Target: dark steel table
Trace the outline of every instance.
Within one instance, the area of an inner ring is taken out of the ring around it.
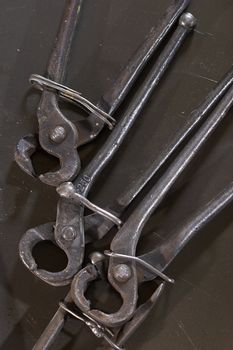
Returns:
[[[54,313],[60,300],[65,296],[67,289],[47,286],[28,272],[18,258],[18,242],[22,234],[29,228],[54,219],[57,196],[55,190],[23,174],[13,161],[14,147],[19,137],[37,129],[36,110],[40,95],[29,87],[28,78],[31,73],[43,74],[64,6],[64,1],[14,0],[0,0],[0,89],[1,135],[0,230],[0,350],[26,350],[31,348]],[[192,37],[188,39],[174,63],[133,128],[120,151],[98,181],[90,198],[100,205],[106,205],[109,198],[114,197],[158,156],[163,147],[183,124],[191,111],[196,107],[232,64],[233,50],[232,23],[233,2],[228,0],[193,0],[190,10],[198,17],[199,23]],[[155,310],[128,344],[128,349],[193,350],[229,350],[233,348],[233,266],[233,223],[231,206],[206,227],[176,260],[167,273],[176,279],[176,285],[168,288]],[[170,1],[110,0],[85,0],[80,27],[76,36],[67,80],[68,84],[95,102],[110,85],[145,35],[163,13]],[[160,237],[164,237],[187,216],[217,193],[228,183],[233,180],[233,137],[232,111],[200,154],[185,173],[157,212],[152,217],[144,232],[150,235],[147,244],[141,245],[140,250],[144,251]],[[70,320],[56,345],[55,349],[96,349],[99,343],[78,321]],[[37,252],[38,258],[53,269],[62,268],[65,258],[57,252],[49,262],[51,246],[45,245]],[[83,164],[87,163],[95,150],[104,140],[108,133],[106,129],[97,140],[81,150]],[[102,286],[93,291],[95,299],[100,295],[102,304],[110,303],[107,293],[102,292]],[[73,120],[82,114],[71,108],[64,107]],[[40,170],[45,169],[49,160],[39,158]]]

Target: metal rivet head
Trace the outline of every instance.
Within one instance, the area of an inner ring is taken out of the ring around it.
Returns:
[[[187,12],[185,13],[183,13],[180,17],[179,21],[179,25],[180,25],[186,28],[191,29],[195,27],[197,23],[197,21],[196,17],[191,14],[192,13]]]
[[[53,142],[57,143],[61,143],[65,138],[66,136],[66,132],[65,128],[61,126],[58,126],[56,127],[52,130],[50,134],[50,138]]]
[[[102,337],[102,333],[101,330],[94,326],[89,322],[87,322],[87,324],[91,329],[91,330],[93,333],[97,338],[101,338]]]
[[[104,261],[106,259],[105,255],[99,252],[94,252],[89,255],[89,259],[90,259],[92,264],[94,265],[98,263],[99,262]]]
[[[67,226],[65,227],[64,227],[62,231],[62,235],[63,239],[65,239],[67,241],[71,241],[75,239],[77,234],[76,233],[76,232],[72,226]]]
[[[68,198],[72,198],[73,197],[75,193],[75,189],[74,185],[70,182],[65,182],[58,186],[56,190],[58,194],[62,197]]]
[[[113,275],[115,279],[119,282],[124,283],[128,281],[131,277],[132,273],[131,269],[128,265],[124,264],[120,264],[115,266],[114,265],[113,271]]]

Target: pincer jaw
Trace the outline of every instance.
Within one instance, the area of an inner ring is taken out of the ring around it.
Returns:
[[[16,147],[15,154],[14,152],[14,157],[16,162],[22,170],[32,177],[36,177],[36,173],[31,160],[31,156],[35,153],[38,148],[38,141],[35,135],[29,134],[20,139]]]
[[[53,172],[49,172],[42,174],[38,176],[33,166],[31,157],[35,153],[40,149],[39,143],[37,139],[36,135],[29,134],[23,137],[18,143],[15,150],[14,157],[16,162],[23,171],[34,178],[39,178],[43,183],[57,187],[64,182],[70,180],[70,181],[74,179],[78,173],[80,169],[80,161],[77,152],[75,151],[66,155],[65,154],[59,159],[61,166],[59,170]]]
[[[137,294],[137,287],[135,284],[134,278],[129,281],[130,285],[134,285],[133,292],[134,293],[130,293],[130,298],[129,298],[118,290],[116,289],[120,294],[123,302],[121,308],[116,312],[111,314],[107,314],[99,310],[95,309],[91,309],[91,304],[89,300],[85,298],[85,293],[90,283],[99,278],[100,277],[98,271],[94,265],[89,264],[84,268],[80,271],[77,274],[74,278],[71,285],[71,295],[74,302],[79,309],[102,325],[112,328],[116,327],[121,326],[126,322],[132,317],[134,313],[136,308],[138,295]],[[112,286],[115,287],[113,282],[111,281]]]
[[[70,284],[74,276],[78,269],[77,266],[79,266],[79,257],[76,257],[64,250],[66,254],[68,260],[68,264],[62,271],[56,272],[52,272],[39,268],[33,256],[33,248],[39,243],[43,241],[50,241],[56,245],[57,245],[54,238],[54,223],[48,223],[29,230],[25,233],[20,241],[19,246],[19,254],[22,261],[25,266],[36,276],[48,284],[54,286],[64,286]]]

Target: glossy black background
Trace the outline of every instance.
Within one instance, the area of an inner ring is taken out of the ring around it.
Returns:
[[[18,241],[26,229],[55,219],[56,191],[29,177],[20,170],[13,161],[14,146],[20,137],[37,129],[36,112],[39,94],[31,90],[28,81],[30,73],[43,74],[54,40],[65,2],[61,0],[42,1],[38,0],[0,0],[0,93],[1,133],[0,236],[0,349],[5,350],[26,350],[31,348],[56,310],[58,301],[64,297],[67,289],[50,287],[33,277],[23,266],[18,257]],[[100,178],[90,197],[103,207],[157,157],[164,146],[184,123],[189,114],[230,67],[232,63],[233,46],[232,31],[233,2],[229,0],[193,0],[190,9],[199,19],[198,27],[187,41],[130,133],[120,151]],[[233,249],[232,206],[227,209],[200,233],[172,265],[167,273],[176,279],[175,287],[169,287],[154,311],[141,328],[129,342],[128,349],[192,350],[229,350],[233,348],[233,269],[232,265]],[[170,1],[160,0],[85,0],[79,28],[76,35],[67,80],[70,86],[77,89],[94,102],[106,91],[146,34],[164,12]],[[233,128],[231,112],[171,192],[161,209],[152,217],[144,232],[153,234],[155,243],[157,234],[162,237],[232,180],[233,166],[232,158],[233,146],[232,136]],[[74,321],[70,321],[54,348],[59,349],[95,349],[98,343],[89,331]],[[84,164],[88,161],[97,147],[103,143],[108,132],[106,130],[96,142],[82,149],[81,154]],[[48,257],[48,252],[44,252],[44,258]]]

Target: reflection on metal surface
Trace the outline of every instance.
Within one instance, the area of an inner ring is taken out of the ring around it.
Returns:
[[[47,78],[33,74],[29,79],[42,93],[37,115],[39,126],[39,137],[29,134],[20,140],[16,149],[15,158],[20,167],[31,176],[37,177],[30,157],[40,148],[59,159],[61,169],[38,176],[42,182],[56,187],[57,192],[61,197],[58,203],[56,222],[44,224],[26,231],[19,244],[20,257],[27,268],[36,276],[48,284],[55,286],[70,285],[70,290],[64,301],[60,303],[56,313],[35,345],[34,350],[49,349],[57,338],[69,315],[77,319],[89,327],[95,336],[105,340],[104,349],[122,350],[125,343],[146,318],[159,299],[167,282],[174,283],[164,272],[177,255],[200,230],[233,200],[233,183],[198,210],[187,221],[143,255],[136,256],[138,243],[145,225],[152,214],[160,205],[172,187],[225,117],[233,105],[233,69],[223,78],[207,96],[202,104],[193,112],[184,125],[165,147],[158,159],[154,162],[116,198],[104,209],[91,202],[87,197],[97,178],[112,159],[122,144],[144,107],[183,43],[196,25],[197,19],[190,13],[182,13],[190,1],[186,0],[175,0],[168,9],[165,16],[144,41],[112,86],[96,105],[63,84],[72,40],[80,13],[82,0],[67,0],[64,16],[47,68]],[[37,244],[48,239],[66,254],[68,263],[62,271],[52,272],[39,268],[33,255],[33,249]],[[90,303],[86,295],[87,289],[93,286],[96,280],[103,280],[121,297],[122,305],[117,311],[105,313]],[[172,28],[179,16],[179,21],[176,29],[162,49],[153,67],[116,125],[112,115],[120,105],[131,90],[133,83]],[[77,148],[95,138],[105,124],[111,129],[115,128],[87,166],[82,170]],[[75,123],[69,121],[61,112],[58,105],[59,97],[81,105],[90,112],[87,117]],[[117,226],[108,251],[97,251],[95,246],[88,246],[89,263],[84,264],[85,245],[99,240],[109,233],[115,223]],[[157,181],[140,202],[133,211],[124,213],[134,199],[165,163],[167,166]],[[139,305],[138,293],[144,282],[149,282],[157,286],[146,300]],[[84,206],[95,212],[84,217]],[[122,222],[120,218],[123,213],[129,216]],[[175,159],[169,158],[175,154]]]
[[[123,254],[116,253],[109,251],[105,251],[104,254],[110,257],[122,258],[123,259],[135,261],[137,263],[154,274],[154,278],[156,278],[158,276],[166,282],[171,283],[173,284],[175,281],[167,276],[158,269],[154,267],[150,264],[148,263],[144,260],[140,258],[135,256],[131,256]]]
[[[73,182],[76,193],[81,195],[83,200],[88,194],[100,173],[108,164],[118,150],[138,117],[169,66],[183,43],[191,31],[191,27],[195,22],[192,15],[183,14],[181,18],[186,18],[185,26],[183,19],[178,25],[175,31],[162,51],[148,76],[143,83],[136,95],[102,147],[84,170],[83,169]],[[56,273],[52,273],[44,270],[38,270],[33,272],[41,279],[52,285],[64,285],[70,283],[75,274],[78,272],[83,262],[85,244],[84,221],[84,209],[82,204],[78,205],[74,205],[73,201],[62,197],[58,203],[56,223],[54,229],[54,236],[53,241],[66,253],[68,260],[68,264],[65,270]],[[165,18],[163,23],[159,25],[153,40],[157,42],[156,48],[165,34],[164,28],[170,28],[171,12],[169,12],[168,18]],[[64,230],[72,226],[73,235],[74,239],[67,240],[64,235]],[[180,1],[173,10],[172,18],[180,13],[180,9],[185,3]],[[30,255],[30,244],[28,244],[28,250]],[[160,37],[159,43],[155,40]],[[30,265],[35,265],[32,260]],[[24,248],[26,251],[26,246],[24,243]]]
[[[81,96],[81,93],[69,88],[62,84],[57,83],[51,80],[37,74],[32,74],[30,78],[30,82],[37,88],[40,90],[48,89],[56,93],[61,97],[71,102],[79,104],[85,108],[91,113],[93,113],[108,126],[110,130],[112,130],[116,121],[115,119],[103,111],[85,98]]]

